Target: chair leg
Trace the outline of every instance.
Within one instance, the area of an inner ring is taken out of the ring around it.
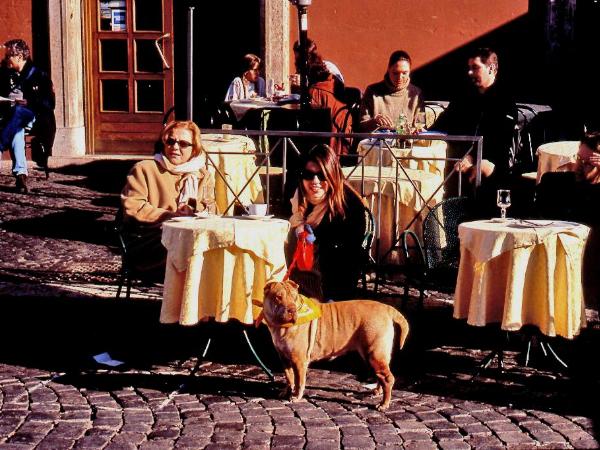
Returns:
[[[119,274],[118,283],[118,287],[117,292],[115,298],[119,299],[121,295],[123,287],[125,284],[127,277],[127,276],[126,272],[122,269]]]
[[[127,278],[126,295],[126,300],[130,300],[131,289],[132,285],[132,279],[131,274],[127,274]]]

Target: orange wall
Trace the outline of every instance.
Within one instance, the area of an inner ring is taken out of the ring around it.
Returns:
[[[18,38],[23,39],[31,46],[32,36],[32,0],[4,0],[1,2],[0,25],[0,43],[3,43],[10,39],[14,39]],[[0,52],[3,57],[4,53]]]
[[[422,0],[418,1],[398,0],[314,0],[308,11],[308,36],[317,42],[319,51],[326,59],[336,63],[344,75],[347,85],[363,89],[369,84],[380,80],[385,72],[388,58],[392,50],[403,49],[408,51],[413,60],[413,70],[438,58],[499,27],[526,14],[528,10],[528,0]],[[291,7],[291,42],[298,38],[297,10]]]

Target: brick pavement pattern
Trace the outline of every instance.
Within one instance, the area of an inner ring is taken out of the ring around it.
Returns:
[[[599,448],[597,410],[599,386],[598,370],[593,368],[600,328],[594,311],[589,311],[590,324],[575,341],[552,341],[571,367],[561,374],[537,351],[533,367],[523,367],[520,354],[525,341],[513,335],[505,353],[505,372],[485,371],[473,379],[478,362],[494,347],[499,330],[473,328],[451,318],[451,296],[430,292],[422,312],[412,300],[403,306],[414,331],[405,350],[395,356],[393,370],[398,377],[389,411],[376,412],[360,360],[351,356],[310,368],[305,402],[291,403],[277,398],[284,379],[278,370],[275,384],[253,363],[234,326],[184,328],[158,325],[160,286],[137,287],[131,301],[113,299],[120,258],[107,231],[118,205],[118,192],[128,167],[127,163],[101,162],[55,170],[48,181],[32,173],[29,196],[14,193],[12,176],[0,174],[0,294],[2,317],[0,332],[0,449],[260,449],[264,448],[349,449],[398,448],[412,449],[569,448]],[[265,330],[251,330],[256,345],[271,367],[280,368]],[[114,371],[92,364],[90,356],[106,350],[128,364]],[[208,336],[215,339],[198,372],[190,377],[201,344]],[[398,299],[391,296],[380,299],[400,306]]]

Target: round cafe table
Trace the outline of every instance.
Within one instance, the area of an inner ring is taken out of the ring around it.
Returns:
[[[582,255],[590,229],[574,222],[533,220],[509,220],[493,219],[462,223],[459,227],[461,256],[454,303],[454,318],[466,319],[469,325],[482,326],[491,323],[500,323],[502,330],[515,331],[526,325],[535,325],[545,336],[560,336],[570,339],[574,338],[586,322],[581,279]]]
[[[271,279],[281,281],[286,271],[284,245],[289,229],[289,221],[269,218],[220,217],[215,216],[206,218],[186,217],[165,222],[162,227],[162,242],[168,252],[160,319],[161,323],[179,323],[183,325],[193,325],[206,318],[214,318],[217,323],[235,319],[244,324],[252,324],[259,311],[252,303],[253,299],[262,300],[265,283]]]
[[[253,140],[246,136],[237,135],[223,136],[219,134],[203,134],[201,138],[204,149],[208,154],[209,162],[208,167],[215,179],[215,198],[219,213],[230,215],[234,214],[232,203],[236,201],[236,194],[241,204],[245,205],[264,202],[262,186],[255,161],[255,145]]]
[[[379,166],[379,154],[381,153],[383,167],[394,167],[398,160],[397,158],[412,158],[399,160],[403,167],[421,170],[435,174],[442,177],[444,174],[447,143],[441,140],[414,140],[412,145],[406,148],[399,148],[392,140],[376,139],[364,139],[359,143],[357,151],[360,156],[364,156],[363,163],[367,166]]]
[[[568,171],[564,166],[569,163],[574,162],[578,151],[580,142],[578,141],[561,141],[543,144],[537,148],[538,163],[536,183],[539,183],[543,174],[547,172]]]

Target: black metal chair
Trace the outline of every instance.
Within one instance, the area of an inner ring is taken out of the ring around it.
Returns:
[[[375,267],[376,262],[371,254],[371,248],[375,232],[375,223],[372,211],[366,205],[364,210],[365,216],[365,221],[366,225],[364,237],[361,245],[363,250],[362,257],[361,277],[362,287],[365,291],[367,288],[367,273]]]
[[[128,246],[129,240],[128,232],[126,233],[123,221],[123,214],[122,209],[119,209],[115,215],[115,219],[111,226],[110,230],[117,241],[121,257],[121,267],[118,278],[118,286],[116,296],[118,300],[125,285],[126,289],[125,299],[130,300],[130,295],[132,283],[132,270],[130,262]]]
[[[124,286],[126,290],[125,295],[125,299],[129,299],[130,297],[133,280],[149,286],[157,283],[161,283],[164,278],[164,268],[145,268],[139,267],[141,262],[142,266],[145,261],[140,260],[139,251],[140,246],[164,249],[159,243],[160,237],[160,229],[151,229],[145,230],[140,227],[130,226],[126,225],[123,219],[123,212],[120,207],[116,214],[115,219],[110,227],[110,231],[115,239],[121,255],[121,267],[118,277],[118,286],[115,298],[120,299]]]
[[[407,298],[410,285],[413,279],[420,292],[419,300],[422,307],[425,287],[433,285],[437,288],[447,287],[453,289],[456,281],[460,257],[460,244],[458,234],[458,226],[472,217],[470,204],[471,200],[466,197],[451,197],[435,205],[428,213],[423,223],[422,243],[413,231],[407,229],[401,236],[401,245],[406,263],[405,272],[404,297]]]

